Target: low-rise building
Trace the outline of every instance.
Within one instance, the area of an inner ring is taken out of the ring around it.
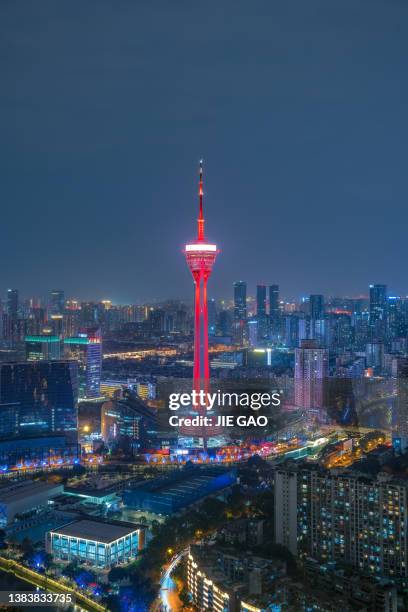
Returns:
[[[206,497],[219,492],[236,483],[236,470],[213,467],[206,468],[194,468],[175,473],[168,477],[162,477],[151,480],[140,486],[124,492],[123,499],[125,506],[137,510],[141,510],[158,514],[169,515],[181,511],[190,505],[201,501]]]
[[[66,561],[77,561],[90,564],[95,567],[106,568],[129,562],[136,557],[144,546],[145,538],[145,526],[127,523],[98,521],[94,520],[78,520],[62,527],[49,531],[46,535],[46,550],[56,559]]]
[[[61,494],[64,488],[62,484],[57,484],[38,481],[24,481],[15,483],[8,484],[0,489],[0,527],[5,527],[10,525],[18,515],[26,515],[33,512],[44,510],[49,506],[51,500]]]

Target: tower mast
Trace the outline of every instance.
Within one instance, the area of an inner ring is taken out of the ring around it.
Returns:
[[[204,222],[205,224],[203,213],[203,160],[200,160],[199,169],[199,208],[198,229],[198,233],[197,237],[199,241],[204,242]]]

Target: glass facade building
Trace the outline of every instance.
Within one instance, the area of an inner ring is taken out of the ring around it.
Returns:
[[[61,357],[61,342],[59,337],[54,335],[34,335],[34,336],[25,336],[26,354],[26,358],[28,361],[47,360],[59,360]]]
[[[77,440],[77,363],[70,361],[34,361],[19,363],[6,363],[0,364],[0,404],[2,413],[6,416],[2,423],[1,437],[20,437],[44,435],[54,433],[63,432],[66,438],[72,441]]]
[[[64,340],[64,351],[65,357],[76,360],[79,365],[79,394],[82,399],[90,399],[100,397],[100,390],[102,363],[102,345],[101,334],[99,328],[81,328],[76,337],[69,337]]]
[[[48,552],[57,560],[86,562],[96,567],[105,568],[128,562],[135,558],[144,546],[144,526],[127,525],[86,520],[81,520],[49,532],[46,536],[46,544]]]

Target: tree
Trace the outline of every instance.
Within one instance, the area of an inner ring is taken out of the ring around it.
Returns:
[[[109,571],[108,578],[109,582],[118,582],[126,578],[129,578],[129,570],[126,568],[118,566],[119,567],[114,567]]]

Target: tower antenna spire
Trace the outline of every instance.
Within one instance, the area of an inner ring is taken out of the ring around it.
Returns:
[[[201,159],[199,163],[199,207],[198,230],[198,241],[204,241],[204,227],[203,204],[203,160]]]

